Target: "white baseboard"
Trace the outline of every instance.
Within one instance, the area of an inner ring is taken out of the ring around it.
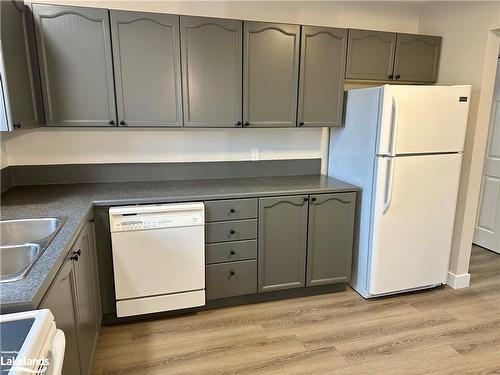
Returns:
[[[470,274],[468,273],[457,275],[449,271],[448,274],[447,281],[447,285],[454,289],[456,289],[465,288],[469,286],[470,282]]]

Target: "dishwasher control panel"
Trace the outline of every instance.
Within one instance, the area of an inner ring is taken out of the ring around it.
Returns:
[[[109,213],[110,219],[110,226],[111,232],[128,231],[156,229],[165,228],[204,225],[204,207],[203,203],[188,203],[186,204],[156,205],[152,206],[132,206],[111,208]]]

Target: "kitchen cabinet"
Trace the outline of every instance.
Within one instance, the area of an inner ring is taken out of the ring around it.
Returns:
[[[113,61],[116,84],[116,101],[118,113],[119,126],[182,126],[182,109],[181,86],[179,33],[179,16],[173,15],[110,10],[113,47]]]
[[[78,346],[77,324],[76,311],[76,302],[74,294],[75,280],[74,274],[73,261],[68,258],[65,261],[49,290],[45,295],[38,309],[49,309],[54,316],[57,327],[64,332],[66,342],[62,374],[76,374],[80,373],[80,362]]]
[[[34,4],[33,11],[37,44],[38,57],[40,68],[45,117],[48,126],[108,126],[116,124],[116,117],[109,16],[107,9],[102,9]]]
[[[410,34],[397,34],[396,49],[394,68],[394,77],[402,81],[421,82],[436,82],[439,62],[441,41],[441,37],[435,36],[418,35]]]
[[[207,300],[257,293],[257,260],[240,261],[206,265],[206,282]]]
[[[0,98],[2,103],[0,123],[0,130],[5,131],[10,130],[31,128],[43,125],[44,121],[39,80],[38,63],[37,64],[31,9],[22,1],[1,1],[0,6],[1,10],[0,14],[1,20],[0,76],[1,86]]]
[[[79,374],[84,375],[89,374],[100,325],[100,305],[99,296],[97,291],[98,283],[96,279],[97,271],[95,267],[95,246],[93,232],[93,224],[88,221],[82,229],[71,247],[70,251],[57,276],[43,298],[38,308],[50,309],[55,317],[56,324],[66,335],[66,350],[63,370],[63,374]]]
[[[345,61],[347,42],[347,30],[321,27],[303,26],[301,36],[300,76],[299,85],[298,112],[298,126],[341,126],[342,116],[344,85]]]
[[[259,199],[258,266],[258,292],[263,292],[301,287],[305,286],[305,270],[307,238],[307,227],[308,195],[286,196]]]
[[[243,81],[243,125],[254,127],[296,127],[298,77],[300,36],[300,26],[273,23],[251,22],[244,21]]]
[[[394,58],[396,39],[396,33],[365,30],[350,29],[348,39],[346,74],[347,79],[387,80],[393,77]]]
[[[351,259],[353,244],[356,198],[356,193],[337,193],[335,194],[327,194],[311,195],[310,200],[308,220],[308,237],[306,286],[311,286],[350,281]]]
[[[184,123],[185,127],[233,127],[242,125],[242,21],[236,20],[181,16],[182,83],[183,87]]]

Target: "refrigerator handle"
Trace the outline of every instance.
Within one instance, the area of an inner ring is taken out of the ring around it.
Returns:
[[[398,123],[398,103],[396,97],[392,97],[392,109],[393,113],[392,114],[391,135],[391,140],[390,155],[395,157],[396,153],[396,139]]]
[[[388,164],[388,172],[386,178],[386,182],[384,198],[383,213],[384,214],[386,213],[389,208],[391,204],[392,198],[393,183],[394,167],[394,158],[387,158]]]

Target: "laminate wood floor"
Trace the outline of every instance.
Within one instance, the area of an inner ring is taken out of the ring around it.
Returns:
[[[500,255],[474,246],[470,265],[471,287],[459,290],[443,287],[428,291],[366,301],[349,288],[344,292],[207,311],[195,314],[103,328],[99,338],[93,366],[92,374],[350,374],[500,374]]]

